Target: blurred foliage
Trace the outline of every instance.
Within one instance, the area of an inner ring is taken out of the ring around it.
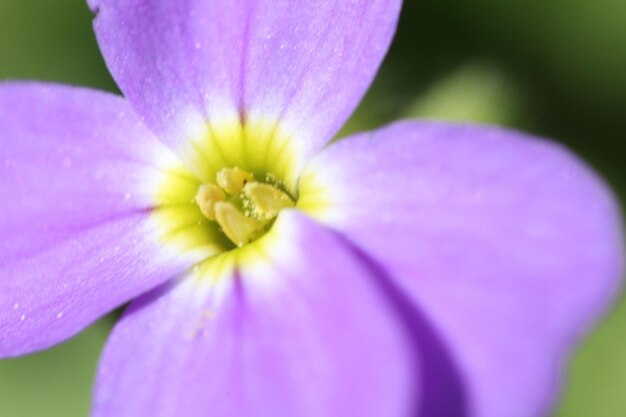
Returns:
[[[526,112],[522,110],[522,101],[514,83],[495,67],[484,63],[475,63],[466,65],[447,74],[409,105],[404,114],[405,118],[421,118],[461,122],[468,121],[483,123],[514,125],[519,123],[518,118]]]
[[[112,324],[112,320],[104,319],[89,328],[73,339],[54,348],[25,357],[0,361],[0,415],[4,417],[84,417],[88,415],[91,397],[91,386],[96,370],[96,363]]]
[[[555,138],[580,154],[605,176],[624,201],[626,196],[625,142],[626,130],[626,0],[554,0],[547,2],[480,0],[461,2],[450,0],[406,0],[397,37],[378,78],[361,106],[341,134],[374,128],[402,117],[421,117],[461,121],[465,120],[501,124]],[[81,0],[0,0],[0,79],[27,79],[51,81],[117,91],[105,67],[91,31],[91,14]],[[86,416],[97,357],[112,322],[104,319],[70,342],[45,352],[22,358],[0,362],[0,413],[11,417]],[[556,413],[558,417],[614,417],[626,413],[626,397],[622,394],[626,383],[626,304],[622,301],[581,347],[573,360],[563,402]]]

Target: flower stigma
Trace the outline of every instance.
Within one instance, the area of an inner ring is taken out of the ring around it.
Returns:
[[[266,232],[275,218],[282,209],[296,206],[293,199],[276,184],[260,182],[256,181],[253,174],[236,167],[220,169],[216,175],[216,184],[210,183],[204,183],[200,185],[195,196],[195,200],[202,214],[208,219],[217,223],[222,231],[232,243],[239,247],[251,242]]]

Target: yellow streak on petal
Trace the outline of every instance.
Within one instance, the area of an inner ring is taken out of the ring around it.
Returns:
[[[253,174],[256,178],[263,180],[269,174],[279,179],[291,194],[295,195],[298,176],[305,163],[294,145],[294,133],[285,130],[276,119],[257,115],[247,114],[244,127],[237,118],[224,119],[217,121],[211,120],[204,129],[196,129],[198,136],[190,139],[185,148],[181,150],[183,157],[190,169],[204,183],[211,183],[215,181],[217,173],[224,167],[237,167],[242,170]]]
[[[249,272],[252,269],[274,267],[268,255],[276,245],[276,241],[285,237],[271,229],[263,236],[251,243],[237,249],[225,252],[205,260],[193,268],[192,276],[199,286],[199,290],[202,288],[206,289],[206,285],[221,285],[224,278],[232,278],[236,270],[240,270],[244,269]]]
[[[200,182],[194,174],[181,163],[177,158],[168,161],[167,165],[161,168],[161,177],[155,186],[154,206],[151,213],[151,220],[159,232],[161,241],[176,253],[183,255],[189,255],[200,260],[232,248],[232,244],[225,237],[214,222],[209,221],[201,212],[195,198],[200,186]]]
[[[332,209],[336,207],[336,202],[331,193],[331,189],[319,173],[307,168],[301,175],[299,183],[299,196],[296,207],[314,217],[320,219],[326,217]]]

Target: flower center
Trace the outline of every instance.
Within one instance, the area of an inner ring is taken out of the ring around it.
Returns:
[[[252,262],[274,239],[273,224],[282,209],[294,207],[301,198],[298,182],[304,163],[304,155],[298,147],[294,134],[274,119],[248,113],[243,124],[238,115],[206,124],[206,120],[195,121],[191,119],[180,125],[189,130],[184,134],[188,137],[173,154],[165,148],[154,157],[160,168],[151,185],[152,199],[151,224],[158,240],[165,245],[178,257],[186,257],[192,260],[205,277],[221,275],[204,269],[210,266],[218,268],[240,262],[242,257],[250,257],[245,262]]]
[[[239,247],[251,242],[265,233],[270,227],[281,209],[294,207],[295,203],[291,196],[281,189],[278,183],[271,183],[269,175],[265,183],[255,180],[254,175],[237,167],[219,169],[216,175],[215,183],[204,183],[199,186],[195,196],[195,200],[202,214],[209,220],[218,224],[220,228],[230,241]]]

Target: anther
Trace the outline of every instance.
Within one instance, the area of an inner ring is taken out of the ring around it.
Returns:
[[[280,210],[287,208],[294,207],[294,202],[288,195],[276,187],[271,185],[257,182],[249,182],[243,187],[243,192],[253,203],[255,213],[260,219],[269,220],[277,216]]]
[[[256,234],[264,225],[258,222],[253,219],[246,216],[235,207],[232,203],[226,202],[218,202],[214,205],[215,217],[217,222],[229,239],[238,246],[242,246],[247,243],[253,240]]]
[[[253,174],[242,170],[237,167],[232,168],[223,168],[217,173],[216,180],[219,187],[230,194],[239,194],[247,183],[254,180]]]
[[[214,207],[217,202],[225,201],[225,193],[218,187],[212,184],[202,184],[196,193],[195,200],[198,205],[201,212],[205,216],[210,220],[215,220],[215,212]]]
[[[294,207],[295,203],[289,195],[277,186],[254,181],[254,175],[237,167],[219,169],[216,175],[217,185],[208,183],[200,185],[195,196],[195,200],[201,212],[207,219],[217,222],[224,234],[237,246],[242,246],[259,237],[271,224],[271,220],[275,218],[282,209]]]

